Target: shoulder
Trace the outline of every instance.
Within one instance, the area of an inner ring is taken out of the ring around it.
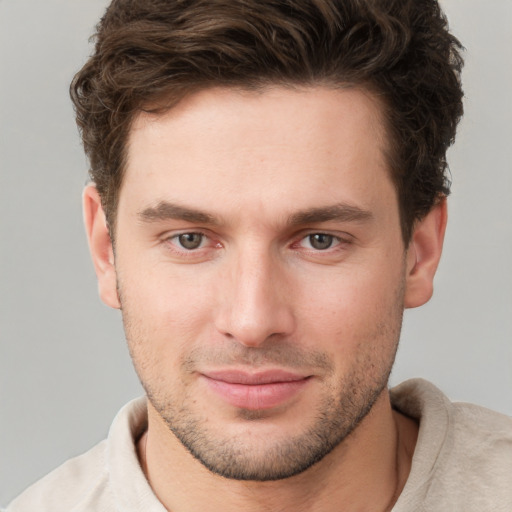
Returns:
[[[454,426],[461,429],[465,432],[477,435],[485,434],[493,439],[503,439],[508,441],[512,441],[512,417],[497,412],[477,405],[468,403],[452,403],[452,412],[455,422]]]
[[[103,441],[84,454],[69,460],[27,489],[6,508],[5,512],[89,512],[108,512],[118,510],[118,504],[125,501],[133,501],[130,492],[137,494],[142,489],[144,494],[149,494],[148,485],[138,463],[135,443],[147,426],[146,403],[144,399],[137,399],[124,406],[113,421],[107,439]]]
[[[512,511],[512,418],[476,405],[464,403],[452,403],[442,392],[429,382],[419,379],[405,382],[390,392],[395,408],[419,422],[419,433],[411,470],[402,501],[414,500],[422,510],[456,509],[468,512],[489,510],[508,512]]]
[[[87,505],[92,500],[105,499],[108,492],[108,473],[106,463],[106,441],[103,441],[87,452],[69,460],[37,482],[30,487],[11,503],[5,512],[26,512],[35,510],[49,512],[87,510]]]
[[[452,429],[476,438],[493,434],[493,437],[509,440],[512,434],[512,417],[497,412],[475,404],[460,402],[452,402],[443,392],[430,382],[419,378],[406,381],[390,390],[392,403],[395,408],[407,415],[419,421],[421,427],[426,425],[431,426],[435,425],[441,428]]]
[[[474,484],[487,490],[504,489],[510,499],[509,506],[512,511],[512,418],[507,416],[476,405],[464,403],[453,403],[452,408],[452,422],[451,429],[453,433],[453,451],[466,467],[468,482],[472,479]]]

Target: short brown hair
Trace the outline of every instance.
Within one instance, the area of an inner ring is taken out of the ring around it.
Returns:
[[[446,151],[454,139],[457,124],[463,112],[460,73],[462,67],[461,44],[448,31],[447,21],[435,0],[113,0],[97,27],[95,52],[74,79],[70,89],[85,150],[90,160],[90,174],[98,189],[109,224],[113,229],[125,162],[126,141],[134,117],[157,99],[165,97],[168,107],[195,91],[214,86],[260,88],[270,84],[295,85],[358,86],[372,91],[381,99],[388,130],[390,171],[398,193],[403,237],[408,242],[415,221],[423,217],[441,197],[448,194]]]

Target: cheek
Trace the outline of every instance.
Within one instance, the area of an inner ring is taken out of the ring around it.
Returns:
[[[209,287],[203,286],[204,282],[199,274],[194,272],[191,265],[177,273],[169,263],[156,261],[150,261],[144,265],[134,265],[119,263],[118,268],[118,282],[121,298],[135,306],[138,310],[133,312],[143,318],[147,318],[153,325],[162,323],[188,324],[200,311],[205,291]]]
[[[365,271],[334,275],[319,286],[307,286],[304,294],[302,319],[304,329],[306,324],[309,335],[318,343],[329,344],[325,348],[344,357],[350,352],[360,349],[361,345],[386,344],[394,344],[400,327],[403,309],[403,277],[400,272],[393,273],[373,272]],[[390,269],[389,265],[385,268]]]
[[[208,299],[201,292],[201,287],[193,285],[190,280],[178,275],[171,275],[168,269],[153,265],[152,271],[143,273],[130,269],[125,265],[119,265],[118,286],[124,325],[126,336],[135,364],[142,364],[147,367],[152,366],[155,372],[160,366],[165,373],[170,367],[177,367],[182,354],[194,346],[198,339],[204,338],[204,331],[209,323]]]

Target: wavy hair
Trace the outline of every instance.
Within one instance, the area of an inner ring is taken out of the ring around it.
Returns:
[[[126,144],[132,121],[139,112],[158,102],[169,109],[184,97],[204,88],[218,86],[257,89],[271,84],[290,86],[356,86],[372,91],[381,100],[388,136],[387,156],[391,175],[397,191],[403,238],[408,243],[415,222],[426,214],[440,198],[450,193],[447,175],[446,151],[454,139],[457,125],[463,112],[460,74],[463,63],[461,43],[449,32],[446,18],[435,0],[113,0],[96,28],[94,53],[72,81],[70,91],[85,150],[90,162],[90,176],[97,186],[112,234],[126,157]]]

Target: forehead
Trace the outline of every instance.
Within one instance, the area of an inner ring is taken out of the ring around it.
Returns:
[[[340,130],[347,128],[345,135],[357,124],[370,130],[367,135],[380,138],[376,143],[384,145],[385,141],[383,106],[376,94],[365,89],[349,85],[336,87],[318,86],[276,86],[263,87],[256,90],[251,89],[215,87],[203,89],[193,94],[186,95],[167,109],[159,107],[166,104],[165,98],[140,112],[134,117],[129,136],[129,143],[141,136],[137,133],[142,131],[149,135],[161,130],[162,124],[173,125],[175,135],[197,135],[202,132],[205,136],[213,126],[217,130],[208,134],[212,138],[216,136],[221,139],[226,132],[242,129],[241,136],[258,134],[262,141],[266,133],[275,139],[277,134],[273,129],[279,130],[282,140],[304,136],[309,137],[313,129],[326,128],[335,136],[341,135]],[[283,126],[283,121],[294,121],[287,126]]]
[[[371,203],[379,193],[377,184],[384,185],[393,193],[385,156],[386,142],[381,105],[372,94],[355,88],[338,89],[319,87],[296,89],[277,87],[256,91],[229,89],[209,89],[187,97],[173,108],[162,114],[142,113],[134,120],[128,142],[126,171],[119,201],[154,202],[161,200],[198,203],[220,212],[228,206],[266,208],[300,203],[301,208],[316,207],[318,203],[361,202]]]

